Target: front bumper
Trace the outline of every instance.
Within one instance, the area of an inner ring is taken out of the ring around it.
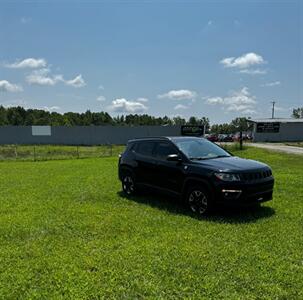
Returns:
[[[265,179],[253,182],[217,182],[215,188],[214,203],[222,205],[251,205],[267,201],[272,200],[274,181],[274,177],[270,177]]]

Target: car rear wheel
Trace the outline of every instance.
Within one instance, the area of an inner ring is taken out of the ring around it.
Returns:
[[[131,173],[132,172],[127,172],[123,175],[122,180],[122,188],[124,193],[129,196],[134,194],[136,190],[135,182],[134,177]]]
[[[199,216],[202,216],[208,213],[211,207],[211,203],[209,195],[207,191],[203,188],[199,186],[196,186],[189,189],[187,195],[186,199],[190,209],[193,213]]]

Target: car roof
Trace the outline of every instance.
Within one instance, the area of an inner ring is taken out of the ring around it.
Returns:
[[[132,139],[128,141],[129,143],[145,141],[154,141],[165,140],[169,140],[173,142],[180,140],[193,139],[200,139],[204,137],[186,136],[157,136],[155,137],[145,137]]]

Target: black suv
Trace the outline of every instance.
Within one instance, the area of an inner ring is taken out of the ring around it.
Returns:
[[[128,142],[125,152],[119,157],[119,178],[122,182],[123,191],[129,196],[141,187],[150,187],[179,196],[186,200],[191,210],[200,215],[204,214],[216,204],[256,204],[272,199],[274,180],[271,169],[265,164],[252,160],[236,157],[217,145],[203,138],[191,137],[161,137],[157,138],[145,138],[132,140]]]

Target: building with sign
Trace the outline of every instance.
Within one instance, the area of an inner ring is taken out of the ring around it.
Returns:
[[[205,126],[203,125],[185,125],[181,126],[181,135],[188,136],[198,136],[196,137],[203,136],[205,133]]]
[[[256,142],[278,142],[303,141],[303,119],[293,119],[276,118],[272,119],[263,119],[247,120],[253,124],[253,140]]]

